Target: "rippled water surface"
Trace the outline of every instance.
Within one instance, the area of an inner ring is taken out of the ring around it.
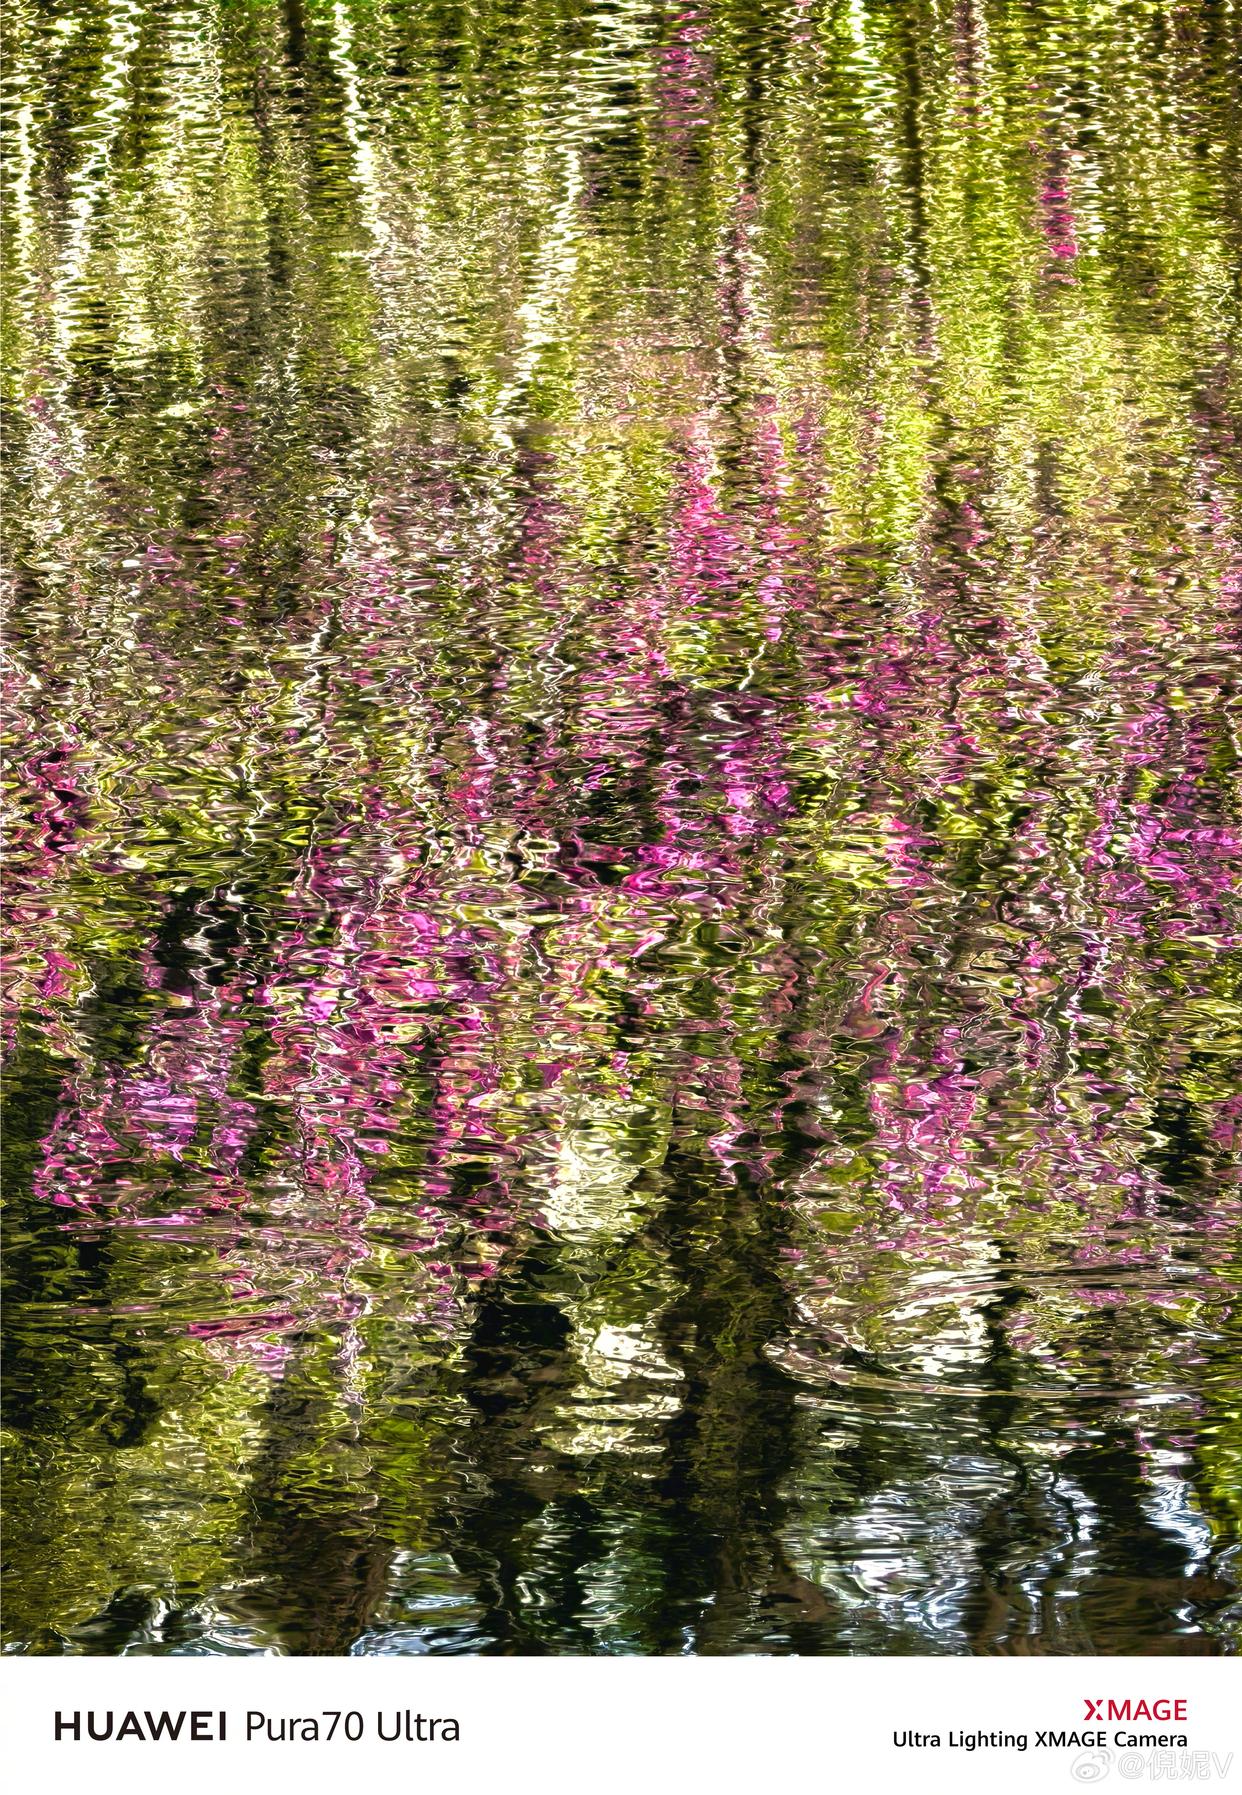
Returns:
[[[1224,1653],[1239,1641],[1239,838],[1232,687],[1239,667],[1238,14],[1233,6],[977,0],[9,0],[7,379],[9,404],[8,1641],[33,1653]]]

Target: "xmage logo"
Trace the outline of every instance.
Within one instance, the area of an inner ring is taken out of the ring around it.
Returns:
[[[1159,1698],[1152,1700],[1127,1698],[1121,1701],[1111,1698],[1095,1700],[1085,1698],[1085,1720],[1089,1722],[1153,1720],[1164,1721],[1173,1720],[1182,1721],[1188,1719],[1188,1705],[1186,1699]]]

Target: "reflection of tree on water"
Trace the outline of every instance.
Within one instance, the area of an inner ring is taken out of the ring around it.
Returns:
[[[580,1615],[584,1592],[579,1576],[599,1550],[603,1532],[593,1518],[591,1500],[577,1489],[576,1468],[546,1438],[562,1401],[572,1394],[578,1373],[567,1351],[572,1325],[568,1312],[575,1294],[572,1271],[567,1278],[556,1243],[538,1239],[530,1243],[481,1294],[466,1354],[470,1422],[461,1442],[465,1454],[478,1471],[478,1482],[452,1514],[454,1562],[475,1582],[486,1615],[481,1625],[488,1651],[535,1653],[560,1649],[584,1649]]]
[[[636,1651],[708,1650],[711,1632],[735,1628],[752,1598],[818,1603],[818,1593],[789,1569],[779,1544],[775,1487],[788,1468],[789,1380],[766,1361],[762,1348],[784,1299],[755,1231],[754,1200],[720,1183],[718,1167],[673,1159],[663,1170],[658,1208],[645,1229],[646,1245],[665,1259],[684,1292],[648,1323],[678,1375],[676,1416],[647,1429],[635,1453],[609,1451],[607,1420],[592,1427],[594,1449],[558,1450],[567,1404],[585,1396],[568,1344],[581,1283],[563,1248],[538,1240],[483,1293],[468,1352],[470,1404],[478,1413],[461,1447],[482,1476],[480,1493],[454,1510],[452,1554],[463,1572],[484,1578],[491,1650],[609,1650],[588,1586],[612,1557],[623,1630]],[[579,1402],[585,1428],[592,1428],[590,1396]],[[642,1371],[636,1366],[631,1393],[642,1400]]]
[[[384,1598],[393,1554],[373,1484],[373,1454],[366,1445],[366,1410],[343,1404],[332,1368],[340,1338],[330,1335],[307,1345],[273,1389],[263,1415],[264,1445],[250,1469],[246,1501],[251,1519],[239,1553],[240,1591],[234,1599],[236,1616],[258,1625],[287,1651],[299,1655],[343,1655],[357,1641]]]
[[[15,1634],[33,1649],[298,1649],[813,1651],[1225,1649],[1239,1430],[1226,1350],[1238,1011],[1226,955],[1237,821],[1224,719],[1239,521],[1230,433],[1227,43],[1214,15],[1180,20],[1171,111],[1143,18],[989,4],[931,29],[912,7],[615,9],[475,6],[462,17],[306,3],[188,17],[165,36],[103,0],[60,22],[17,0],[18,80],[33,97],[15,187],[15,822],[10,1420],[18,1440]]]
[[[796,1387],[763,1351],[788,1319],[788,1296],[756,1222],[756,1198],[720,1181],[716,1167],[666,1166],[671,1196],[649,1228],[682,1277],[684,1293],[658,1315],[665,1356],[683,1374],[678,1412],[653,1430],[652,1451],[633,1466],[621,1455],[564,1452],[555,1443],[581,1372],[568,1348],[578,1282],[557,1246],[538,1239],[485,1291],[465,1359],[474,1419],[455,1444],[471,1468],[470,1489],[436,1522],[457,1571],[479,1599],[478,1648],[488,1652],[598,1651],[608,1640],[592,1610],[593,1588],[610,1562],[610,1619],[632,1651],[739,1650],[826,1652],[852,1637],[860,1649],[926,1651],[947,1634],[977,1651],[1088,1651],[1137,1627],[1163,1650],[1212,1650],[1210,1638],[1183,1635],[1188,1611],[1208,1618],[1232,1593],[1192,1535],[1160,1527],[1151,1515],[1151,1485],[1135,1434],[1114,1427],[1049,1465],[1022,1452],[1023,1433],[1042,1418],[1008,1388],[1004,1331],[994,1329],[986,1365],[999,1393],[972,1403],[925,1402],[927,1429],[903,1438],[891,1427],[891,1397],[860,1389],[850,1402],[854,1441],[832,1465],[837,1490],[817,1548],[848,1573],[854,1526],[879,1499],[895,1499],[917,1530],[933,1516],[955,1454],[971,1463],[955,1477],[954,1519],[967,1547],[932,1611],[932,1630],[886,1605],[841,1604],[834,1575],[820,1582],[798,1570],[789,1538],[804,1532],[797,1489],[816,1485],[817,1430],[797,1408]],[[287,1489],[272,1504],[282,1523],[262,1530],[271,1554],[260,1582],[286,1587],[292,1609],[307,1608],[301,1578],[320,1551],[327,1571],[314,1590],[319,1632],[300,1620],[279,1629],[289,1649],[343,1649],[295,1642],[364,1627],[384,1596],[386,1552],[370,1541],[385,1533],[386,1516],[343,1504],[338,1518],[318,1481],[300,1518]]]
[[[735,1649],[741,1639],[761,1649],[815,1650],[813,1625],[828,1618],[831,1607],[820,1588],[793,1570],[780,1536],[788,1501],[780,1492],[798,1471],[794,1384],[771,1361],[765,1348],[789,1326],[790,1301],[777,1256],[785,1224],[778,1205],[764,1198],[745,1174],[726,1182],[712,1163],[676,1154],[667,1168],[672,1193],[658,1223],[683,1292],[660,1320],[666,1350],[686,1378],[686,1401],[664,1431],[665,1469],[658,1486],[671,1511],[693,1515],[698,1556],[679,1553],[670,1568],[671,1619],[684,1609],[683,1646],[707,1653]]]

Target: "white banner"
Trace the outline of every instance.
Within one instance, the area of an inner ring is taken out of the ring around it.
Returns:
[[[1242,1680],[1228,1659],[497,1659],[426,1658],[242,1659],[240,1658],[7,1659],[1,1680],[10,1787],[98,1795],[256,1795],[289,1786],[302,1793],[434,1789],[438,1795],[494,1795],[507,1790],[625,1795],[681,1790],[712,1795],[916,1790],[931,1795],[1070,1791],[1093,1784],[1118,1794],[1159,1784],[1242,1788]]]

